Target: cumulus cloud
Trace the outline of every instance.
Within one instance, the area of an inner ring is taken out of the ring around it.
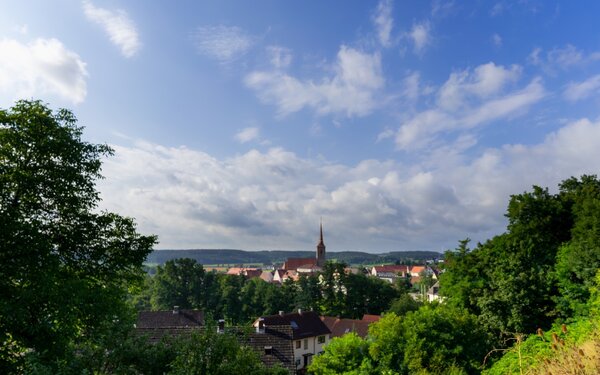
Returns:
[[[381,58],[378,53],[369,54],[343,45],[338,52],[336,62],[333,67],[335,74],[331,77],[325,77],[319,81],[307,80],[302,80],[277,70],[271,71],[253,71],[245,77],[245,84],[250,88],[256,91],[259,97],[263,102],[277,105],[279,114],[284,116],[301,110],[306,107],[314,109],[319,114],[342,113],[349,117],[369,114],[376,106],[375,96],[384,85],[384,80],[381,70]]]
[[[192,35],[192,39],[198,52],[203,55],[216,60],[222,63],[229,63],[244,55],[254,44],[255,38],[248,34],[239,27],[231,26],[218,25],[216,26],[206,26],[198,27]]]
[[[141,231],[159,234],[161,248],[182,248],[313,249],[315,244],[319,217],[324,217],[328,249],[336,250],[366,250],[375,251],[421,249],[438,250],[454,247],[458,240],[468,236],[478,242],[504,230],[506,223],[503,215],[510,195],[530,189],[533,184],[555,188],[560,181],[573,175],[597,174],[600,160],[600,123],[584,119],[566,125],[537,144],[528,146],[512,144],[487,149],[471,158],[433,158],[424,163],[407,166],[394,161],[364,160],[353,166],[303,158],[281,148],[273,148],[265,152],[253,150],[244,154],[221,160],[202,152],[183,147],[173,148],[140,141],[129,146],[114,145],[117,154],[104,163],[105,180],[100,181],[104,207],[137,218]],[[468,143],[473,141],[468,137],[459,142]]]
[[[97,7],[90,1],[84,1],[83,6],[84,12],[88,19],[101,26],[109,37],[112,43],[117,46],[125,57],[130,58],[134,56],[139,52],[141,45],[138,32],[135,25],[124,10],[119,10],[113,11],[106,9]]]
[[[577,101],[588,97],[593,94],[597,93],[600,89],[600,75],[595,75],[581,82],[572,82],[568,84],[564,92],[564,96],[567,100],[572,101]]]
[[[28,44],[23,44],[18,41],[10,39],[1,39],[0,44],[0,92],[7,96],[11,100],[27,97],[38,97],[48,95],[56,95],[61,98],[76,104],[84,101],[87,91],[86,79],[87,75],[86,65],[77,53],[69,50],[57,39],[38,39]]]
[[[437,100],[433,106],[420,112],[403,122],[396,136],[396,143],[399,148],[408,150],[426,147],[438,134],[471,129],[496,120],[521,113],[545,96],[545,92],[540,79],[534,79],[524,88],[507,92],[505,88],[518,80],[522,70],[520,66],[514,65],[510,67],[498,66],[493,63],[488,63],[479,66],[473,70],[468,70],[452,73],[449,78],[437,91]]]
[[[391,33],[393,26],[392,8],[392,4],[391,0],[381,0],[378,5],[374,16],[373,21],[375,25],[379,41],[382,46],[386,47],[390,47],[392,44],[391,37]]]
[[[256,139],[259,137],[259,128],[255,127],[247,127],[238,132],[235,136],[235,138],[238,142],[242,143],[246,143]]]
[[[414,24],[411,30],[408,34],[414,45],[414,51],[419,54],[422,53],[426,46],[430,43],[431,39],[430,30],[431,32],[430,22],[423,22]]]

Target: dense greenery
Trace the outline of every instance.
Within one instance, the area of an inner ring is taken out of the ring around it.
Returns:
[[[371,325],[368,339],[364,340],[356,336],[347,335],[339,339],[335,339],[327,346],[324,354],[316,358],[309,370],[317,374],[333,374],[337,373],[352,374],[414,374],[418,373],[439,374],[447,374],[451,368],[458,373],[475,374],[481,370],[481,359],[486,355],[486,349],[489,344],[489,336],[476,324],[476,317],[463,310],[446,305],[429,304],[416,311],[407,313],[406,317],[400,317],[392,313],[387,314],[378,322]]]
[[[399,291],[387,282],[360,274],[346,273],[344,263],[327,262],[321,274],[302,275],[296,283],[290,280],[281,285],[266,282],[258,278],[248,279],[243,276],[219,274],[214,272],[206,272],[202,266],[191,259],[174,259],[166,262],[165,266],[158,266],[156,276],[147,276],[145,288],[139,290],[137,295],[133,296],[133,302],[141,309],[167,310],[173,307],[202,309],[209,316],[226,319],[232,324],[245,324],[262,315],[276,314],[280,311],[292,311],[297,309],[314,310],[321,314],[360,319],[365,314],[379,314],[388,309],[392,301],[399,295]]]
[[[490,374],[522,374],[530,370],[543,371],[540,364],[552,356],[561,355],[566,359],[585,356],[573,348],[568,355],[559,353],[560,346],[590,338],[598,342],[598,300],[593,277],[600,269],[600,182],[594,175],[562,181],[557,194],[551,194],[547,188],[534,187],[532,191],[512,196],[506,213],[508,224],[506,232],[470,249],[468,239],[460,241],[457,249],[445,254],[445,272],[440,276],[441,292],[445,298],[442,305],[418,303],[403,294],[392,303],[389,314],[371,326],[368,339],[362,341],[356,337],[334,340],[323,356],[314,362],[310,370],[320,374],[339,373],[447,374],[475,374],[484,370]],[[340,366],[345,361],[356,364],[353,368]],[[571,363],[583,366],[583,361],[564,361],[560,364]]]
[[[39,363],[48,364],[67,361],[81,341],[92,342],[103,339],[111,326],[129,318],[128,308],[125,302],[126,284],[133,283],[140,277],[142,263],[156,241],[155,237],[138,235],[133,220],[108,212],[96,212],[99,196],[94,183],[100,177],[101,157],[112,154],[110,147],[87,143],[81,139],[82,129],[77,126],[75,116],[67,110],[52,111],[38,101],[19,101],[10,110],[0,110],[0,262],[2,269],[0,280],[0,343],[4,343],[0,352],[0,373],[18,372],[28,354]]]

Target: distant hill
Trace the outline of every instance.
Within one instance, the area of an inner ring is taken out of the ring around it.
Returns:
[[[148,256],[147,263],[154,263],[163,264],[169,260],[179,258],[191,258],[202,264],[253,264],[257,263],[266,264],[275,264],[284,262],[287,258],[304,257],[315,257],[315,251],[291,251],[275,250],[249,251],[230,249],[205,249],[171,250],[166,249],[164,250],[155,250]],[[327,259],[333,259],[350,264],[369,264],[403,262],[419,262],[431,259],[440,259],[443,254],[432,251],[400,251],[376,254],[354,251],[331,252],[327,252]]]

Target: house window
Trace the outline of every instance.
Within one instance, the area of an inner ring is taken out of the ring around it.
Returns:
[[[301,347],[301,340],[297,340],[299,341],[296,341],[296,345],[295,347],[296,349],[300,349]]]
[[[304,339],[304,350],[307,350],[308,348],[308,339]]]
[[[325,337],[323,334],[322,336],[318,336],[317,340],[319,344],[321,344],[325,343]]]

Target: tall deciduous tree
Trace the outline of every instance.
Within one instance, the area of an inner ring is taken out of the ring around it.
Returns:
[[[20,346],[32,349],[43,358],[52,359],[63,356],[69,343],[80,337],[93,337],[95,330],[104,322],[118,319],[123,310],[125,284],[139,277],[142,263],[156,241],[155,236],[143,236],[137,233],[134,221],[113,213],[96,211],[100,199],[94,183],[101,177],[101,158],[113,152],[108,146],[88,143],[82,140],[82,128],[77,126],[75,116],[68,110],[53,111],[38,101],[19,101],[9,110],[0,110],[0,263],[2,267],[0,281],[0,334],[9,337]]]

